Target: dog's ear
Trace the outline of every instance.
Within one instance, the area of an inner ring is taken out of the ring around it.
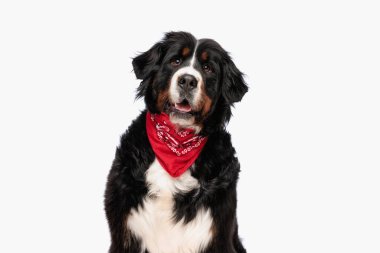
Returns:
[[[222,86],[222,94],[226,101],[231,105],[236,102],[240,102],[244,95],[248,91],[248,87],[244,80],[243,74],[235,65],[230,56],[226,52],[224,59],[223,72],[224,78],[224,82]]]
[[[145,79],[158,70],[159,63],[161,58],[163,54],[163,42],[158,42],[151,48],[147,51],[141,54],[134,58],[132,62],[133,68],[135,74],[137,79]]]

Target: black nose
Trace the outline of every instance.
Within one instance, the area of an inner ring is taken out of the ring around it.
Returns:
[[[190,91],[197,87],[197,83],[198,83],[195,77],[191,75],[187,74],[184,74],[178,78],[178,84],[182,89]]]

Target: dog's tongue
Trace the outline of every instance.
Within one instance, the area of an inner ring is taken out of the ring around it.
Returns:
[[[189,104],[185,104],[175,103],[175,109],[179,110],[177,111],[186,112],[190,112],[191,110],[191,106]]]

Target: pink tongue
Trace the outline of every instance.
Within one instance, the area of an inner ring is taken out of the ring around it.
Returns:
[[[190,112],[191,110],[191,106],[189,104],[185,105],[180,105],[182,104],[175,103],[175,109],[176,109],[182,112]]]

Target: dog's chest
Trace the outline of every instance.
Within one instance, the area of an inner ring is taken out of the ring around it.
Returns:
[[[141,240],[143,252],[146,248],[151,253],[198,253],[208,245],[212,236],[212,219],[209,210],[203,209],[198,210],[196,217],[186,225],[183,221],[175,222],[173,210],[174,201],[173,196],[179,192],[186,192],[195,188],[199,187],[198,181],[187,171],[178,178],[173,178],[164,170],[156,159],[146,173],[146,180],[149,186],[149,194],[145,199],[143,205],[137,209],[133,209],[127,219],[128,228],[137,238]]]

